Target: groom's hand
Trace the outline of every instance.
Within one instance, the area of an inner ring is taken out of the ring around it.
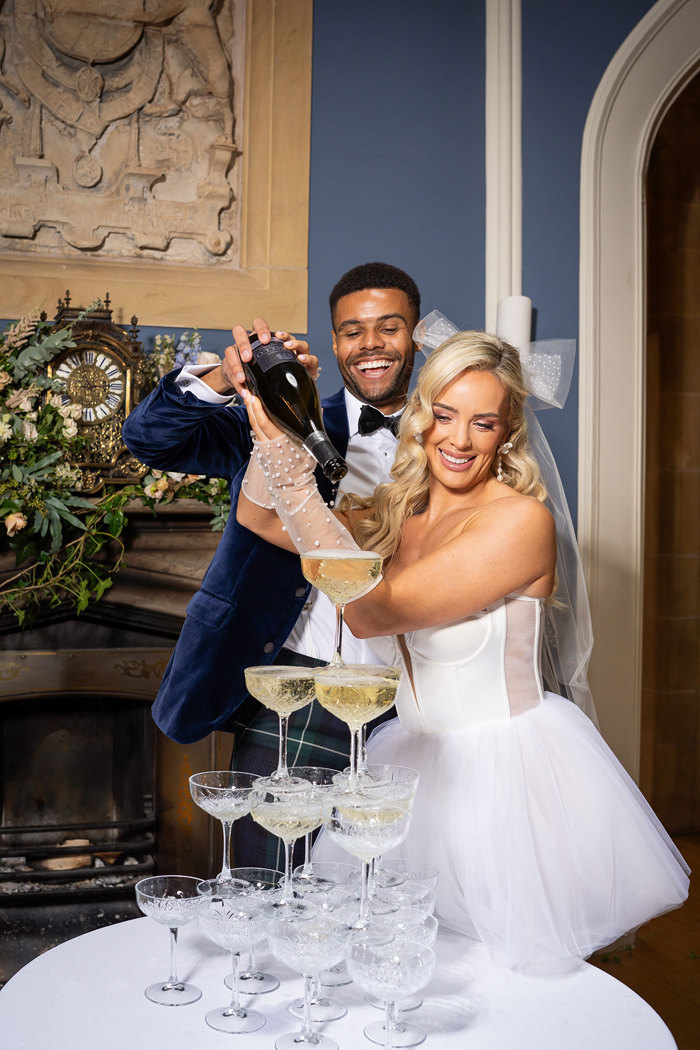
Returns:
[[[250,360],[252,356],[251,341],[248,330],[242,325],[234,325],[232,329],[233,343],[226,350],[221,366],[200,377],[220,393],[241,393],[245,388],[245,374],[242,362]],[[272,333],[266,321],[261,318],[255,318],[253,325],[254,332],[262,343],[268,343],[273,337],[283,342],[285,346],[293,352],[309,373],[312,379],[316,378],[320,371],[317,357],[309,353],[308,343],[297,339],[285,331],[276,331]]]

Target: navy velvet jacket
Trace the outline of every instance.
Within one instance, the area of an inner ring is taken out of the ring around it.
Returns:
[[[166,735],[183,744],[199,740],[215,729],[225,729],[232,714],[247,696],[243,668],[272,662],[297,621],[311,588],[301,573],[298,555],[278,548],[261,539],[237,522],[235,513],[239,491],[252,446],[245,408],[206,404],[176,385],[173,371],[130,413],[123,427],[124,441],[133,454],[152,468],[225,478],[230,481],[231,513],[220,542],[198,592],[191,598],[181,632],[152,709],[153,718]],[[345,457],[349,438],[343,389],[323,402],[325,429],[338,452]],[[335,498],[335,490],[318,469],[318,484],[326,503]]]

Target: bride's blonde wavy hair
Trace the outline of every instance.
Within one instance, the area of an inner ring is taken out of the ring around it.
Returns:
[[[534,497],[543,502],[547,497],[537,462],[528,449],[524,404],[527,392],[524,386],[518,351],[495,335],[478,331],[464,331],[454,335],[431,354],[420,372],[416,388],[408,401],[401,418],[396,456],[391,473],[393,481],[378,486],[372,498],[366,500],[351,494],[343,498],[339,506],[342,511],[351,507],[371,508],[372,513],[357,520],[354,525],[357,542],[365,549],[375,550],[386,558],[391,557],[398,547],[405,523],[410,516],[425,509],[429,495],[429,472],[427,458],[422,445],[422,436],[434,423],[433,404],[442,390],[464,373],[470,371],[489,371],[498,378],[508,394],[508,435],[505,439],[514,445],[501,462],[504,482],[517,491]],[[495,455],[491,470],[495,476],[497,465]]]

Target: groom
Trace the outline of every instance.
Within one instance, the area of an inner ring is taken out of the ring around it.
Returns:
[[[189,366],[168,376],[127,418],[123,432],[128,448],[150,467],[228,478],[231,483],[231,515],[201,587],[189,603],[186,618],[153,707],[154,720],[167,735],[183,744],[200,739],[217,728],[236,733],[232,768],[268,775],[277,764],[277,717],[246,695],[244,667],[273,662],[317,667],[333,655],[334,607],[308,584],[301,573],[298,556],[268,544],[237,523],[235,512],[240,486],[252,448],[245,409],[230,404],[245,382],[241,361],[251,356],[247,329],[237,324],[232,331],[234,341],[220,366]],[[378,483],[388,480],[396,445],[394,417],[405,405],[415,352],[412,333],[420,313],[420,296],[414,281],[404,271],[383,263],[368,263],[348,271],[330,294],[333,348],[344,385],[337,393],[323,401],[324,425],[333,444],[348,463],[348,473],[339,486],[332,486],[317,469],[320,492],[330,505],[342,491],[370,495]],[[348,728],[315,703],[299,713],[289,732],[289,764],[344,768],[348,760]],[[277,867],[279,843],[246,817],[234,825],[234,856],[236,865]],[[343,641],[344,660],[355,663],[379,662],[366,641],[357,640],[346,630]],[[287,342],[313,375],[317,362],[304,342],[291,339]],[[268,326],[259,319],[255,326],[263,342],[269,339]]]

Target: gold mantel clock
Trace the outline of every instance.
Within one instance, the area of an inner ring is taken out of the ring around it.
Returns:
[[[76,405],[77,428],[86,441],[81,457],[71,465],[80,467],[82,474],[82,493],[89,494],[99,491],[105,482],[126,484],[137,480],[145,474],[146,468],[128,450],[122,441],[121,432],[124,420],[145,391],[146,374],[145,361],[134,316],[128,332],[112,322],[109,294],[103,307],[93,310],[76,320],[82,312],[70,305],[70,295],[67,290],[64,300],[59,299],[53,328],[61,328],[72,323],[72,339],[76,346],[59,353],[47,367],[47,375],[62,382],[61,396],[64,406]]]

